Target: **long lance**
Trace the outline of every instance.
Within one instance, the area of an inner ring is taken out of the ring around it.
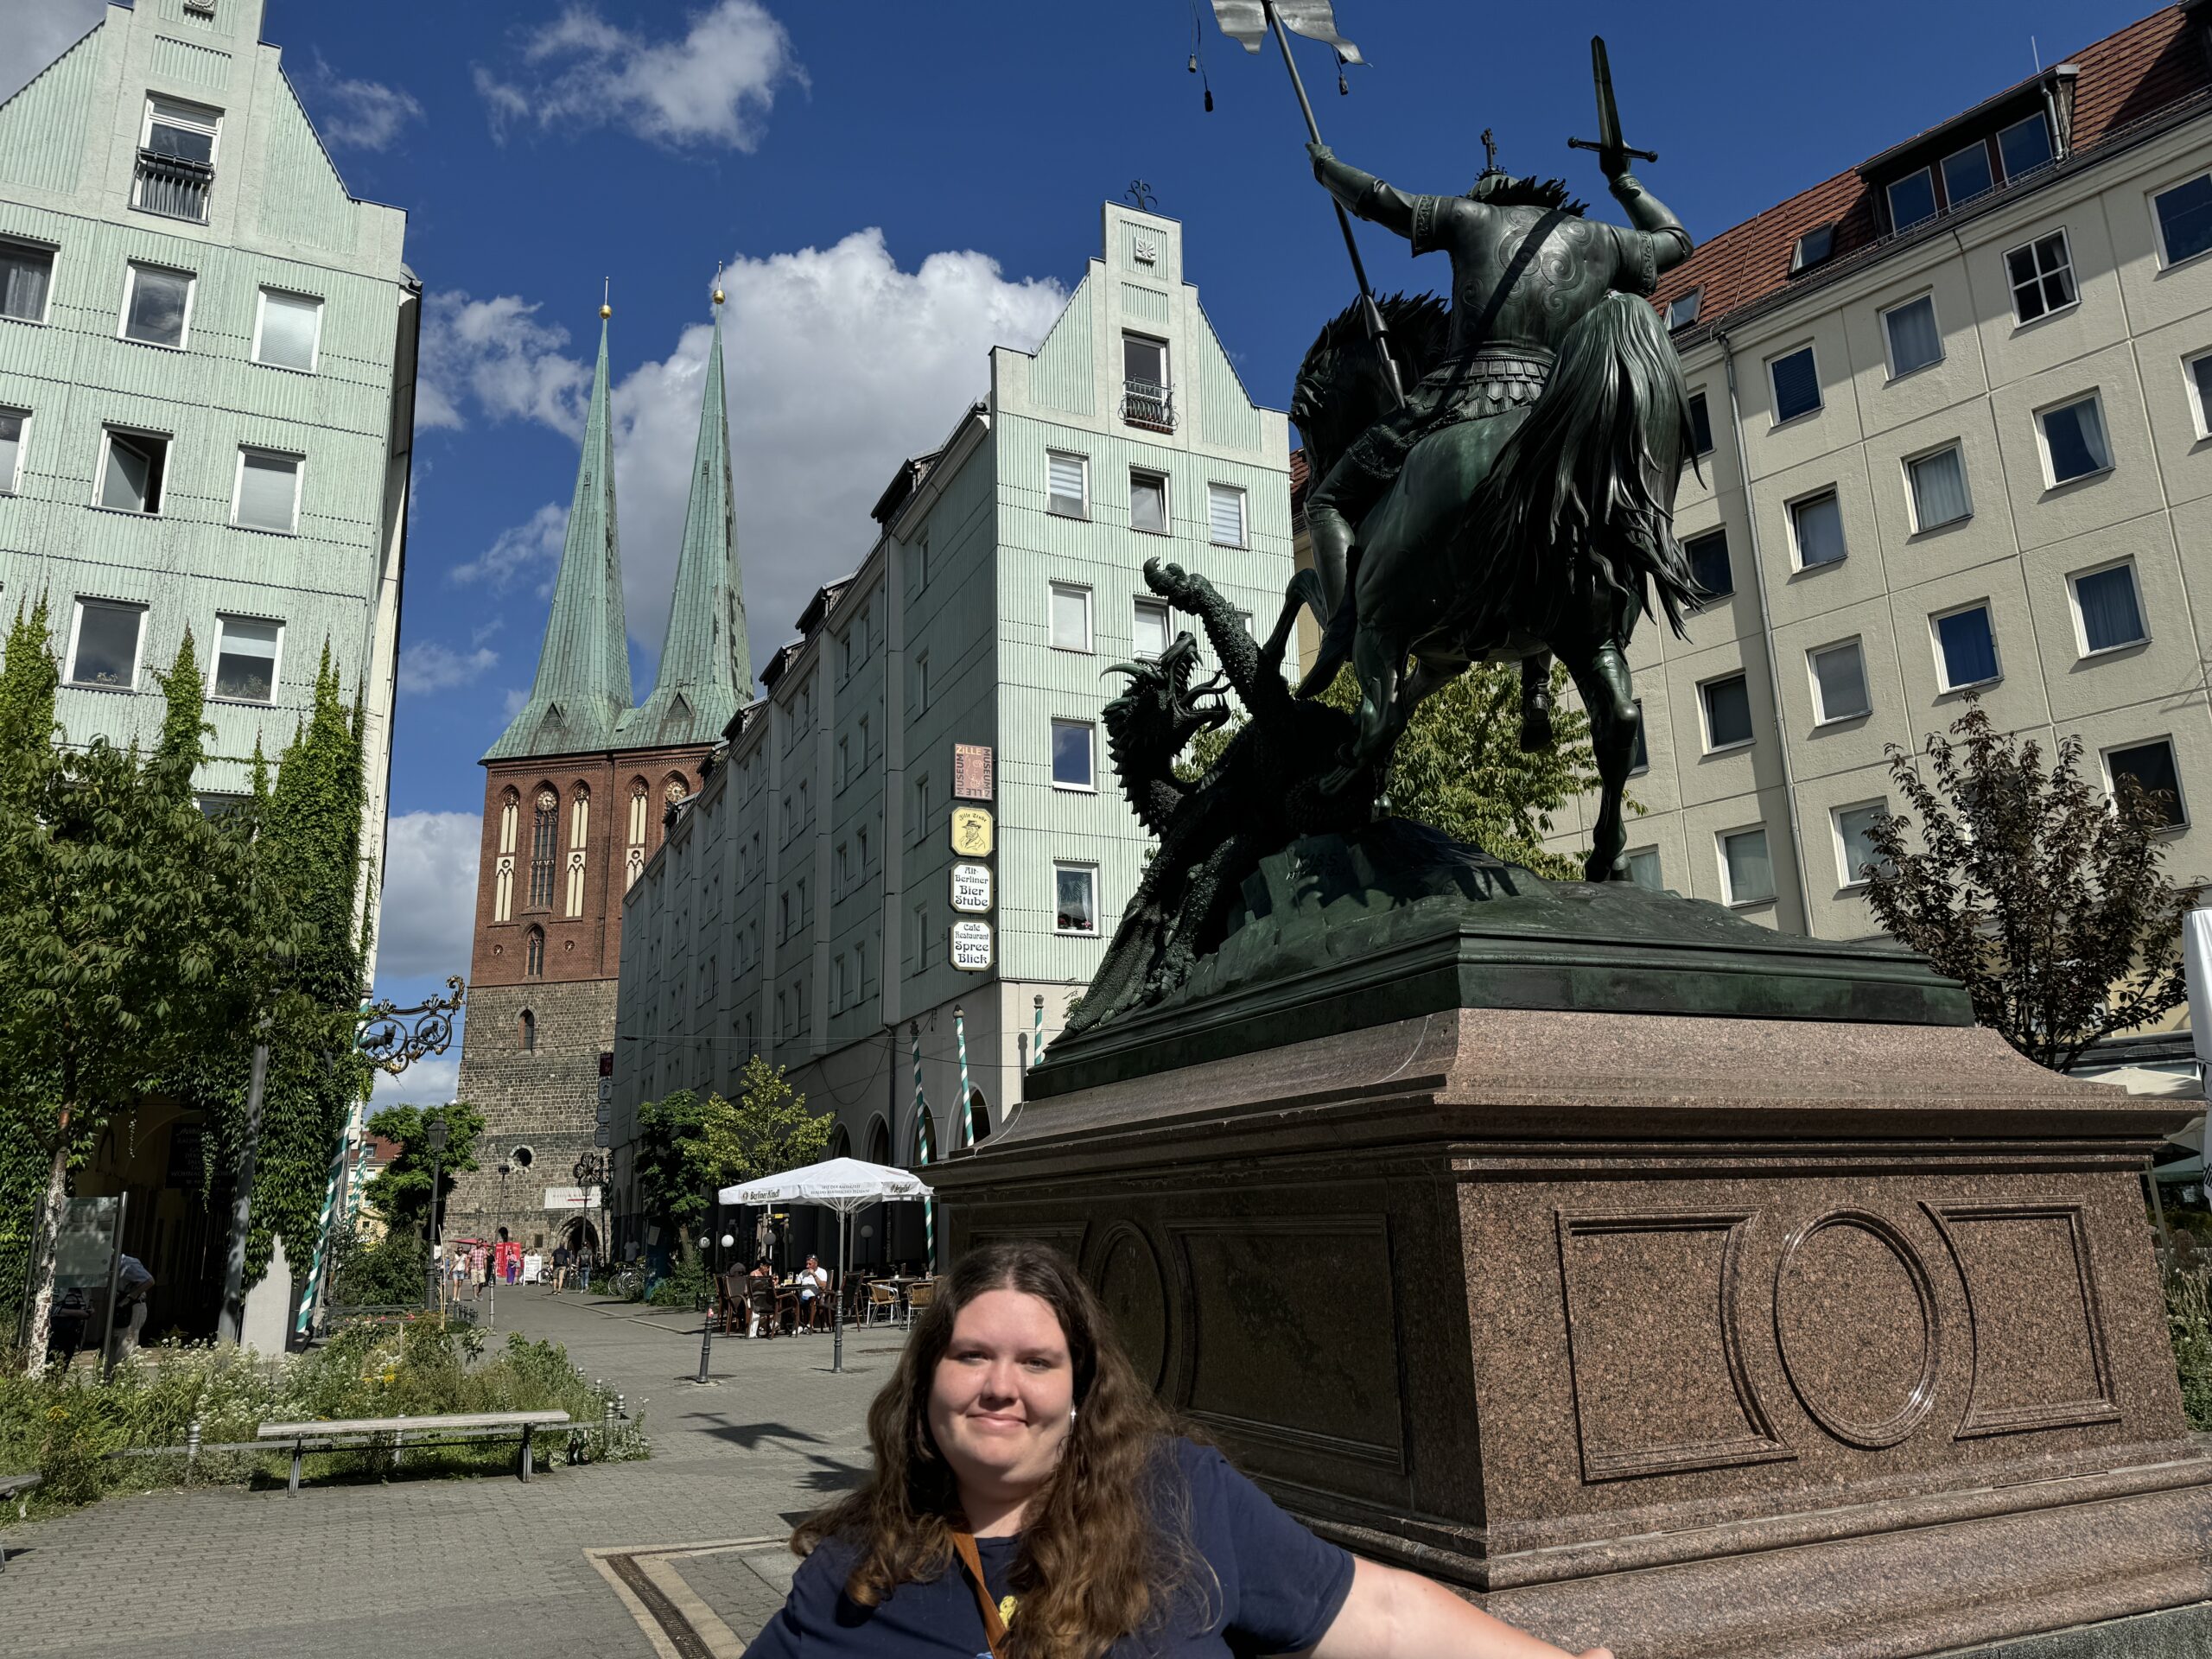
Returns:
[[[1407,402],[1396,360],[1389,347],[1388,326],[1375,299],[1346,210],[1332,194],[1332,202],[1361,294],[1362,312],[1365,330],[1378,354],[1389,385],[1398,406]],[[1276,41],[1313,143],[1323,143],[1314,112],[1288,44],[1287,33],[1272,0],[1262,0],[1265,16]]]

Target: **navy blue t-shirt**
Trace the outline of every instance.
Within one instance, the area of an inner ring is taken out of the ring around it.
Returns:
[[[1354,1567],[1348,1553],[1319,1539],[1281,1510],[1216,1451],[1179,1438],[1173,1443],[1175,1461],[1189,1490],[1188,1534],[1198,1565],[1166,1628],[1122,1640],[1109,1650],[1109,1659],[1226,1659],[1241,1655],[1292,1653],[1313,1646],[1333,1622],[1349,1592]],[[968,1576],[957,1562],[937,1580],[900,1585],[879,1607],[863,1608],[845,1597],[844,1586],[856,1553],[851,1545],[834,1541],[819,1547],[798,1566],[785,1605],[746,1650],[751,1659],[988,1658],[982,1615]],[[978,1538],[978,1551],[993,1600],[1005,1596],[1020,1539],[1010,1536]]]

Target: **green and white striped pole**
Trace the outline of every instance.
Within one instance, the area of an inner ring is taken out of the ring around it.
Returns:
[[[1040,993],[1034,995],[1033,1035],[1029,1064],[1032,1068],[1040,1060],[1044,1048],[1044,997]]]
[[[921,1050],[918,1020],[909,1023],[912,1038],[914,1086],[914,1103],[918,1163],[925,1169],[930,1163],[931,1151],[928,1115],[923,1082]],[[935,1272],[934,1216],[934,1199],[926,1197],[923,1199],[925,1224],[926,1267],[931,1274]]]
[[[309,1332],[321,1286],[322,1267],[329,1245],[333,1217],[337,1206],[339,1186],[346,1171],[351,1148],[349,1136],[341,1131],[336,1154],[331,1164],[319,1221],[317,1240],[296,1325],[296,1334],[303,1337]]]
[[[974,1133],[974,1117],[968,1058],[964,1034],[964,1014],[960,1006],[955,1005],[954,1017],[960,1077],[959,1115],[961,1122],[957,1144],[972,1148],[976,1143]]]

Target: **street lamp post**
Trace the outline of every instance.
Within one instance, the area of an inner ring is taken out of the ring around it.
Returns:
[[[439,1248],[442,1241],[440,1212],[442,1154],[448,1141],[448,1128],[442,1116],[429,1126],[426,1139],[432,1155],[432,1184],[425,1228],[426,1238],[430,1247],[428,1271],[429,1299],[425,1306],[435,1307],[438,1301],[437,1291],[440,1271]]]
[[[593,1152],[581,1155],[573,1167],[574,1179],[583,1192],[585,1235],[580,1244],[588,1249],[591,1235],[590,1199],[594,1190],[600,1191],[602,1224],[605,1219],[604,1183],[608,1174],[607,1154]],[[607,1242],[602,1236],[600,1249],[594,1252],[595,1258],[605,1256]],[[588,1277],[587,1274],[583,1278],[584,1289],[588,1289]]]
[[[709,1367],[714,1325],[715,1302],[711,1293],[702,1321],[702,1343],[696,1382],[704,1385],[709,1379]],[[708,1254],[713,1244],[712,1235],[703,1235],[697,1240],[702,1261],[709,1259]]]

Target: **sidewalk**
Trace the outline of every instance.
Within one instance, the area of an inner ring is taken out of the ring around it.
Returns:
[[[894,1363],[903,1332],[847,1329],[844,1375],[832,1374],[830,1336],[756,1342],[715,1337],[710,1388],[698,1389],[699,1315],[641,1313],[629,1305],[524,1287],[499,1293],[495,1342],[511,1330],[555,1341],[645,1416],[655,1454],[647,1461],[543,1472],[528,1486],[511,1478],[440,1479],[251,1492],[232,1487],[123,1496],[50,1521],[0,1530],[10,1554],[0,1579],[0,1643],[10,1655],[133,1656],[145,1652],[232,1659],[365,1659],[697,1654],[731,1659],[780,1602],[792,1562],[784,1543],[794,1519],[851,1484],[866,1467],[865,1410]],[[652,1636],[673,1620],[690,1626],[685,1637]]]

